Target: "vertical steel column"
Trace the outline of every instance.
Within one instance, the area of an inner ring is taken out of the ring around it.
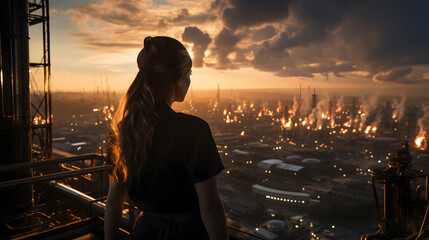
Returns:
[[[1,86],[2,108],[2,112],[0,124],[0,151],[1,157],[0,164],[7,164],[31,161],[31,148],[32,144],[30,122],[29,63],[28,5],[27,0],[1,0],[1,34],[2,82]],[[4,216],[11,213],[16,213],[20,210],[25,210],[31,207],[32,200],[31,193],[31,186],[23,186],[23,187],[0,193],[3,196],[9,196],[0,200],[0,210]],[[10,179],[27,177],[31,176],[29,171],[12,171],[0,176],[2,181]]]

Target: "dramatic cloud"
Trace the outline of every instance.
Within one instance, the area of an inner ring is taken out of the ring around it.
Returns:
[[[190,14],[188,8],[184,8],[179,11],[179,12],[176,17],[174,17],[168,20],[171,24],[181,25],[184,24],[203,24],[203,23],[216,20],[217,17],[214,15],[203,13],[204,14],[192,15]]]
[[[276,29],[272,26],[266,26],[266,27],[255,30],[251,32],[251,40],[255,42],[256,42],[269,39],[276,35]]]
[[[403,68],[398,68],[392,69],[386,72],[380,72],[374,75],[373,78],[374,81],[383,82],[392,82],[401,81],[404,77],[410,73],[411,73],[412,69],[410,67],[407,67]]]
[[[380,72],[376,74],[372,77],[375,82],[388,83],[394,83],[405,84],[424,83],[429,81],[429,73],[425,73],[420,75],[413,74],[415,75],[410,74],[412,70],[412,68],[408,67],[405,67],[401,68],[395,68],[385,72]]]
[[[195,66],[202,66],[220,69],[235,69],[243,67],[250,67],[285,77],[343,76],[350,74],[358,74],[379,83],[412,84],[428,83],[429,61],[429,30],[427,29],[429,1],[415,1],[327,0],[323,1],[315,0],[240,0],[186,1],[171,0],[161,4],[151,1],[136,1],[124,0],[112,1],[102,0],[97,3],[79,5],[69,11],[72,15],[72,22],[76,24],[76,29],[71,33],[80,39],[81,45],[102,51],[114,51],[141,46],[142,39],[148,35],[168,35],[193,44],[194,60]]]
[[[225,28],[216,36],[214,44],[215,44],[214,48],[212,50],[217,60],[217,65],[215,65],[216,68],[221,69],[226,69],[230,68],[231,69],[238,68],[237,64],[232,61],[232,59],[227,57],[232,53],[236,53],[237,49],[236,48],[237,43],[241,40],[239,35],[234,35],[234,33],[226,28]]]
[[[183,42],[184,41],[193,43],[192,51],[194,55],[193,64],[193,66],[198,67],[202,67],[204,62],[203,60],[205,51],[212,40],[207,33],[203,33],[201,30],[196,27],[187,27],[182,35]]]
[[[258,0],[230,0],[229,2],[231,7],[225,8],[222,13],[222,18],[225,24],[225,26],[231,29],[234,29],[242,27],[256,26],[264,23],[268,23],[273,22],[287,18],[289,14],[288,8],[289,8],[290,1],[286,0],[266,0],[262,1]]]

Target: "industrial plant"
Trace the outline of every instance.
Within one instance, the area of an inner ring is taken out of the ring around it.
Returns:
[[[403,95],[393,96],[364,93],[351,94],[331,93],[322,89],[300,86],[290,94],[279,92],[270,99],[248,95],[239,90],[226,96],[227,90],[218,85],[217,91],[203,97],[190,94],[184,102],[173,105],[173,110],[201,117],[208,122],[225,168],[218,176],[219,192],[223,202],[231,239],[308,239],[417,240],[429,238],[428,193],[429,151],[427,142],[429,137],[429,106],[423,103],[429,99]],[[0,62],[1,78],[0,105],[2,114],[0,118],[0,186],[1,200],[0,235],[2,239],[104,239],[104,218],[111,166],[106,143],[109,126],[123,93],[110,88],[108,76],[96,76],[85,92],[52,92],[50,46],[49,0],[31,0],[25,1],[1,0]],[[120,224],[120,239],[128,239],[140,210],[127,198]],[[30,62],[29,31],[37,25],[43,40],[40,62]]]

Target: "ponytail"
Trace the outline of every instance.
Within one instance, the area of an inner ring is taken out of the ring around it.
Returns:
[[[116,113],[113,119],[111,128],[113,129],[114,135],[117,140],[110,141],[116,156],[112,156],[112,176],[117,181],[125,182],[129,177],[138,176],[142,174],[146,174],[145,170],[143,166],[146,161],[148,152],[152,145],[152,138],[155,125],[159,115],[154,111],[155,101],[151,88],[147,84],[148,76],[144,70],[140,70],[127,92],[124,99],[122,99],[121,107]]]

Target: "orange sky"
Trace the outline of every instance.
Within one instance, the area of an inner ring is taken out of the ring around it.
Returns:
[[[175,0],[163,1],[149,0],[141,1],[121,0],[115,1],[102,0],[76,1],[51,1],[51,45],[52,67],[52,91],[94,91],[94,78],[97,85],[104,85],[108,77],[110,89],[120,91],[126,90],[137,72],[136,58],[145,36],[164,35],[174,37],[183,42],[193,56],[193,45],[200,44],[205,48],[204,55],[193,62],[202,61],[202,67],[194,67],[191,79],[191,89],[214,89],[219,84],[222,88],[233,89],[254,88],[297,88],[300,84],[317,88],[408,87],[406,86],[428,88],[429,75],[427,64],[418,56],[420,63],[416,64],[413,58],[418,52],[412,49],[402,55],[392,54],[393,58],[410,59],[409,62],[399,61],[390,61],[392,57],[378,55],[374,56],[359,41],[344,41],[349,37],[355,39],[364,34],[350,36],[348,23],[354,21],[354,29],[366,25],[365,21],[350,17],[349,21],[344,20],[345,16],[353,16],[353,9],[341,16],[340,21],[333,15],[345,10],[336,8],[326,3],[313,14],[317,19],[307,19],[307,13],[315,10],[300,3],[281,1],[221,1],[183,1]],[[41,60],[41,31],[36,26],[30,28],[30,56],[33,63]],[[40,72],[32,72],[33,80],[33,90],[38,89],[42,86]],[[188,38],[184,41],[184,32],[191,30]],[[383,44],[377,47],[382,48],[390,44]],[[378,6],[374,4],[373,8],[377,10]],[[393,16],[396,10],[391,9]]]

